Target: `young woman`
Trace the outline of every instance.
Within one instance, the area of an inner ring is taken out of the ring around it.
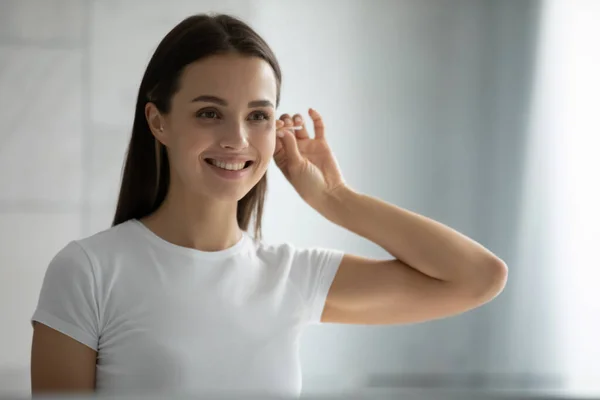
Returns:
[[[127,393],[138,392],[299,395],[302,380],[298,363],[298,340],[303,329],[311,323],[402,324],[431,320],[465,312],[492,300],[505,285],[508,270],[503,262],[476,242],[437,222],[357,192],[346,184],[326,140],[324,121],[316,110],[308,110],[315,137],[309,137],[306,121],[300,114],[276,117],[282,74],[272,51],[260,36],[240,20],[226,15],[196,15],[181,22],[163,39],[150,61],[139,88],[132,131],[115,218],[110,229],[66,245],[49,264],[33,319],[34,329],[31,372],[33,393],[76,391]],[[290,244],[268,245],[260,241],[261,220],[267,183],[265,173],[272,158],[299,195],[326,219],[376,243],[393,255],[391,259],[375,260],[317,247],[301,249]],[[253,222],[254,235],[247,232]]]

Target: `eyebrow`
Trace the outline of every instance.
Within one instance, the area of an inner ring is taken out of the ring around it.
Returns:
[[[200,95],[192,100],[191,102],[205,102],[214,103],[223,106],[227,106],[228,102],[220,97],[209,95]],[[248,103],[248,108],[259,107],[270,107],[275,108],[272,102],[268,100],[255,100]]]

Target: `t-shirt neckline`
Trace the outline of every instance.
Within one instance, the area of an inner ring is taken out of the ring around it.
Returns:
[[[162,238],[157,235],[147,227],[138,219],[129,220],[135,228],[144,236],[153,243],[167,251],[174,252],[180,254],[197,258],[215,260],[229,257],[239,252],[245,246],[249,239],[248,234],[242,230],[242,237],[237,243],[230,247],[222,250],[214,251],[203,251],[196,249],[177,245]]]

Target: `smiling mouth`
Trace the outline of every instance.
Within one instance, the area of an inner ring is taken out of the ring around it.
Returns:
[[[208,158],[206,158],[205,161],[210,164],[221,169],[225,170],[234,171],[238,171],[243,170],[251,166],[254,162],[250,160],[242,163],[230,163],[217,160]]]

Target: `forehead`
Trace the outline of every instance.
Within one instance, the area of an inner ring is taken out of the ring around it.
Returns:
[[[249,100],[266,99],[271,100],[274,105],[276,100],[277,84],[275,75],[270,65],[265,61],[257,57],[239,56],[241,55],[224,55],[212,56],[190,64],[184,70],[180,79],[180,88],[177,97],[188,101],[200,95],[212,95],[221,97],[233,104],[237,102],[246,104]]]

